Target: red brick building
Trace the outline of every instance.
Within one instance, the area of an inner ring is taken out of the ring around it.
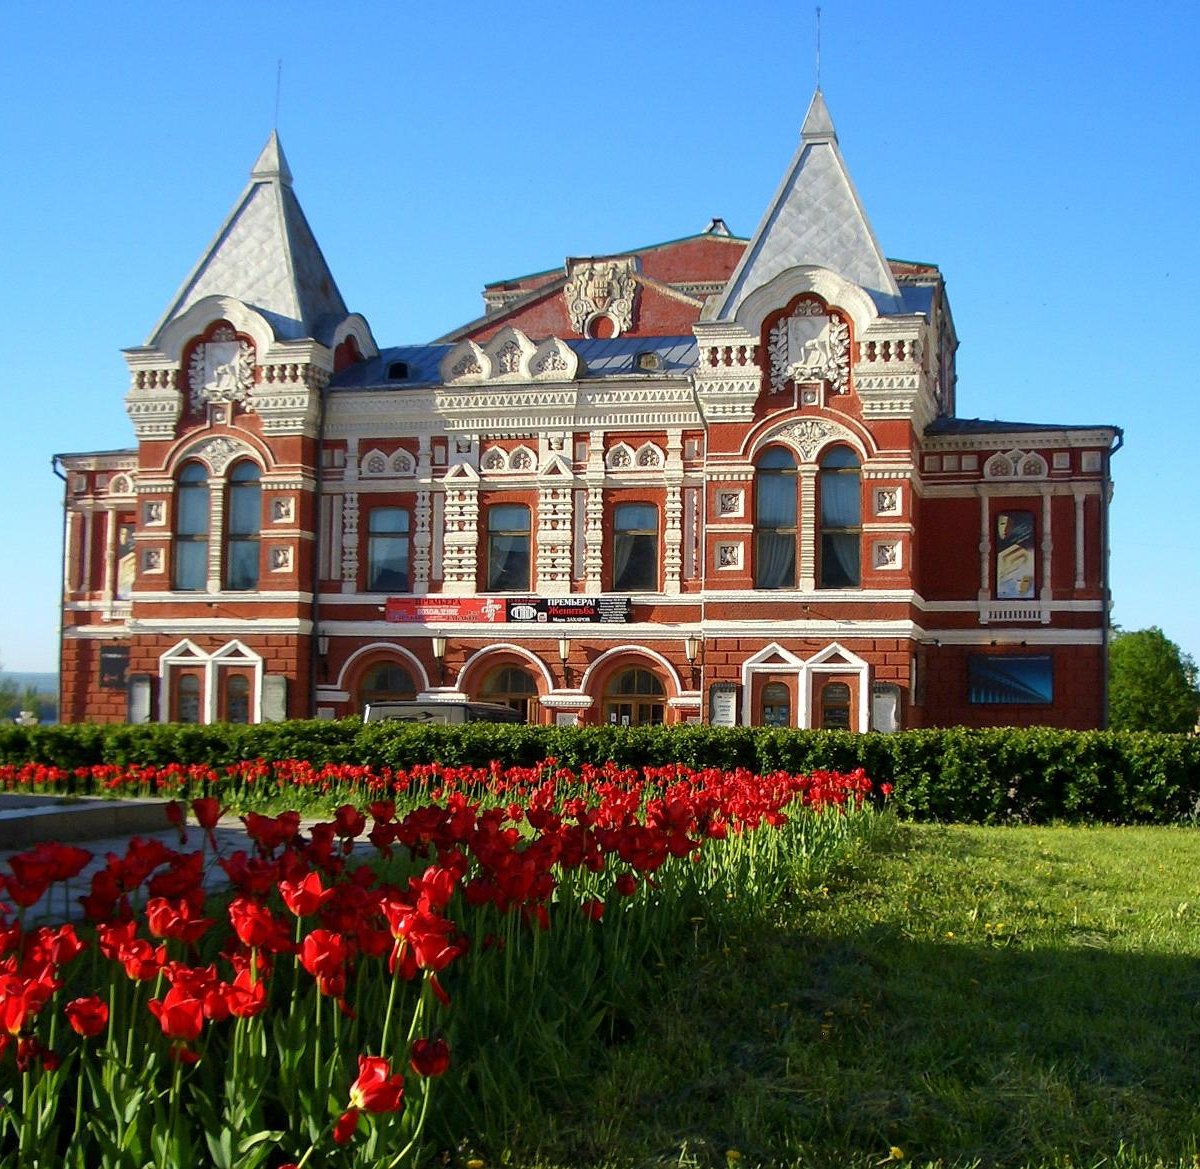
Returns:
[[[719,219],[700,234],[616,255],[569,258],[561,268],[486,286],[484,315],[430,344],[380,349],[365,318],[348,311],[297,201],[275,134],[254,166],[249,186],[143,346],[127,350],[134,449],[58,456],[66,481],[62,719],[232,721],[352,714],[381,698],[508,701],[534,721],[702,722],[887,729],[948,724],[1097,726],[1103,721],[1109,468],[1119,429],[970,420],[956,416],[955,331],[940,270],[884,258],[850,179],[821,94],[816,94],[798,148],[752,239],[734,238]]]

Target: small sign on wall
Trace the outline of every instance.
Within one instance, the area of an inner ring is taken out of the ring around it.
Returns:
[[[711,686],[709,693],[709,725],[733,727],[737,725],[739,685],[733,683],[716,683]]]
[[[99,655],[99,684],[101,688],[124,690],[127,686],[130,655],[130,649],[126,646],[101,647]]]

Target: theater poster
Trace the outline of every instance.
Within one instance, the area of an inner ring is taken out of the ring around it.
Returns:
[[[1035,554],[1033,513],[1028,511],[1004,511],[996,517],[996,596],[1000,599],[1029,600],[1035,597]]]

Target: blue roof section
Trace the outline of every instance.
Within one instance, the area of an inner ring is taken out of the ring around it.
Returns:
[[[565,342],[580,356],[583,367],[580,377],[587,379],[626,375],[649,376],[678,376],[688,374],[695,366],[698,350],[694,336],[675,337],[623,337],[611,339],[573,340]],[[429,344],[382,349],[377,357],[350,366],[335,375],[329,384],[332,390],[376,389],[381,390],[416,388],[440,384],[440,365],[444,357],[455,346],[448,344]],[[639,369],[635,361],[639,354],[656,354],[662,362],[660,370]],[[389,378],[387,371],[398,363],[407,365],[407,378]]]
[[[927,425],[924,432],[927,436],[1002,433],[1029,433],[1043,431],[1079,431],[1112,430],[1120,434],[1120,429],[1109,424],[1097,424],[1093,425],[1037,423],[951,417],[942,416]]]

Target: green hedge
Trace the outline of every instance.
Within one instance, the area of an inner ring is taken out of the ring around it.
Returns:
[[[623,728],[610,726],[571,728],[475,724],[459,727],[383,723],[368,725],[352,719],[239,726],[69,726],[0,728],[0,763],[38,762],[70,769],[91,764],[202,762],[218,766],[244,759],[302,758],[313,762],[402,767],[421,762],[530,764],[551,756],[572,767],[586,762],[659,765],[677,761],[691,766],[744,767],[760,772],[864,769],[876,783],[893,785],[892,805],[909,818],[983,823],[1070,821],[1125,823],[1191,822],[1200,812],[1200,737],[1139,732],[1074,732],[1045,728],[972,730],[960,728],[913,731],[891,735],[692,726]]]

